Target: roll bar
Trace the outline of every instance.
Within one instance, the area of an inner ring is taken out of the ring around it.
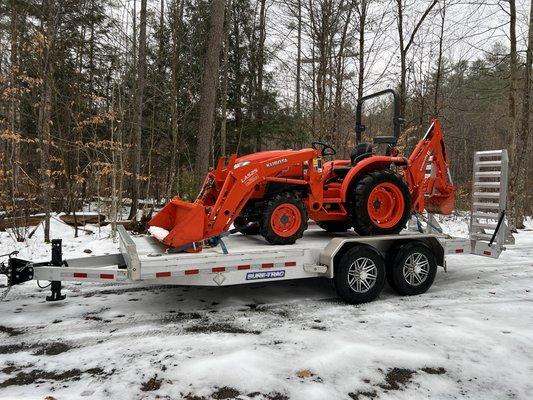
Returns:
[[[356,111],[356,124],[355,128],[356,132],[356,144],[360,143],[362,134],[366,128],[362,123],[362,107],[364,102],[370,99],[389,94],[393,94],[393,105],[394,109],[393,124],[393,136],[386,136],[374,138],[374,143],[386,143],[395,145],[400,135],[401,125],[404,121],[400,114],[400,99],[398,93],[392,89],[386,89],[381,91],[364,96],[358,101]]]

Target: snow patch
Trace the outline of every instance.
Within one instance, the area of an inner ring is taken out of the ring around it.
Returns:
[[[169,234],[169,231],[163,228],[155,226],[150,226],[148,230],[150,234],[158,240],[161,241]]]

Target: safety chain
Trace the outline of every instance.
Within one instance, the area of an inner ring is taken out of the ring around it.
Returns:
[[[12,287],[13,286],[8,286],[6,290],[0,295],[0,302],[4,301],[7,296],[9,293]]]

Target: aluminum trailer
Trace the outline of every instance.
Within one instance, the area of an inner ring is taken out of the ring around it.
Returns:
[[[7,263],[0,267],[0,271],[8,276],[8,287],[31,280],[51,280],[51,295],[46,298],[50,301],[63,300],[62,282],[69,281],[114,282],[144,282],[148,284],[161,284],[199,286],[224,286],[259,282],[322,277],[332,279],[340,297],[351,304],[371,301],[379,295],[386,281],[400,295],[422,294],[431,287],[438,267],[446,268],[446,254],[474,254],[497,258],[512,238],[505,222],[505,212],[507,180],[507,155],[505,150],[490,152],[478,152],[475,157],[474,174],[481,177],[474,181],[475,188],[472,217],[470,224],[470,238],[454,238],[443,233],[433,215],[427,216],[425,229],[419,224],[410,224],[410,229],[398,235],[360,237],[351,232],[331,234],[315,226],[306,231],[303,238],[293,245],[267,245],[261,237],[237,234],[224,238],[221,246],[207,248],[199,253],[172,253],[156,239],[146,235],[131,236],[122,226],[118,227],[120,253],[63,260],[60,240],[52,240],[52,259],[48,262],[33,262],[16,258],[12,253]],[[488,167],[492,174],[478,174]],[[487,193],[482,192],[482,184],[489,188]],[[480,201],[477,197],[487,196],[487,201]],[[479,228],[492,230],[479,232]],[[490,213],[480,212],[489,209]]]

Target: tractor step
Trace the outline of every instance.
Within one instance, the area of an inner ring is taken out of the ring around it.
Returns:
[[[476,172],[473,174],[477,177],[496,178],[500,178],[501,174],[501,172],[499,171],[478,171],[480,172]]]
[[[497,156],[501,157],[502,156],[504,151],[506,152],[506,150],[491,150],[489,151],[479,151],[475,153],[475,156],[480,156],[484,157],[493,156]]]
[[[477,188],[500,188],[500,182],[483,182],[477,181],[475,182],[474,183],[474,187]]]
[[[490,241],[492,238],[493,234],[481,233],[472,233],[471,235],[471,239],[483,240]]]
[[[482,167],[497,167],[501,166],[502,163],[501,160],[492,160],[490,161],[479,161],[477,164],[477,166]]]
[[[486,223],[475,222],[471,224],[473,227],[477,227],[485,229],[489,229],[493,230],[497,228],[497,224],[496,223],[492,224]]]
[[[498,203],[489,203],[479,202],[475,202],[473,203],[474,211],[478,211],[480,209],[499,209],[500,207]]]
[[[489,219],[498,220],[499,216],[498,214],[494,213],[484,213],[480,212],[478,213],[474,213],[472,214],[472,218],[477,219]]]
[[[482,198],[499,199],[500,197],[500,193],[498,192],[474,192],[473,194],[474,198]]]

